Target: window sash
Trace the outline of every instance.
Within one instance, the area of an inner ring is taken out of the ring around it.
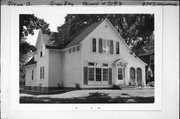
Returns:
[[[102,74],[101,73],[101,68],[96,68],[96,81],[101,81]]]
[[[103,45],[102,47],[103,43],[102,45],[102,39],[100,37],[99,42],[99,53],[102,53],[103,49]]]
[[[113,40],[110,40],[110,54],[113,54]]]
[[[118,68],[118,80],[123,80],[123,76],[124,72],[123,74],[123,68]]]
[[[90,81],[94,81],[94,68],[89,68],[88,72],[89,78],[88,80]]]
[[[109,77],[109,74],[108,76],[109,72],[107,68],[103,68],[103,81],[108,81]]]

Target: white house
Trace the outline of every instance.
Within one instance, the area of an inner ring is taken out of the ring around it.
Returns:
[[[24,66],[26,71],[26,81],[25,85],[31,87],[38,87],[40,86],[47,90],[61,86],[66,87],[75,87],[76,84],[78,84],[83,88],[89,88],[110,87],[114,84],[121,85],[128,85],[133,83],[138,86],[144,86],[146,82],[145,81],[145,68],[146,64],[135,55],[129,48],[122,37],[119,34],[107,18],[103,20],[89,26],[78,34],[74,35],[69,42],[64,48],[59,48],[52,43],[49,36],[44,34],[40,31],[36,42],[37,54]]]

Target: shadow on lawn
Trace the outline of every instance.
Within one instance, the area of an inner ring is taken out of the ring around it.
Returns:
[[[123,96],[120,96],[113,98],[106,93],[102,93],[97,92],[93,93],[89,93],[89,95],[85,97],[68,98],[52,98],[46,97],[42,98],[32,97],[20,97],[20,103],[152,103],[154,102],[154,98],[153,96],[149,97],[135,97],[129,96],[129,94],[124,93],[120,94]]]

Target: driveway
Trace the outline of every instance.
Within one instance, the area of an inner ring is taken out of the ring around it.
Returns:
[[[34,95],[22,93],[20,95],[20,103],[153,103],[154,101],[154,89],[149,89],[139,90],[141,89],[133,90],[114,90],[109,89],[105,90],[77,90],[71,91],[64,93],[59,94],[41,95]]]

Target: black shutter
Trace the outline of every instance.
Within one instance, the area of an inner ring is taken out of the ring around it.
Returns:
[[[114,41],[110,40],[110,54],[113,54],[113,42]]]
[[[112,68],[109,68],[109,83],[111,86],[112,82]]]
[[[94,37],[92,40],[92,51],[95,52],[96,52],[96,39]]]
[[[88,67],[84,67],[84,84],[86,84],[87,86],[88,82]]]
[[[102,39],[99,39],[99,53],[102,53]]]

